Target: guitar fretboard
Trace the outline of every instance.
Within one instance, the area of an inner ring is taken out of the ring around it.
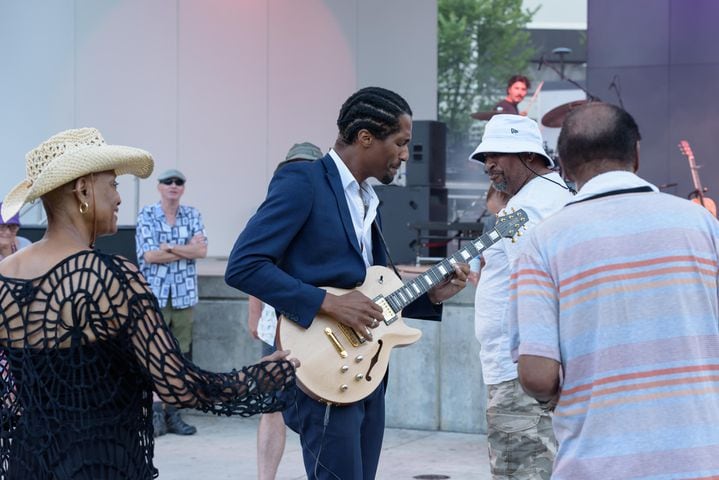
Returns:
[[[454,264],[459,263],[466,263],[471,259],[477,256],[489,247],[501,239],[502,235],[494,229],[472,241],[449,257],[443,260],[384,298],[394,311],[398,312],[432,288],[447,279],[454,271]]]

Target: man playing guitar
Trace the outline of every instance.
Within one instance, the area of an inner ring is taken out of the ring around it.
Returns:
[[[385,184],[391,182],[402,162],[407,160],[412,124],[410,107],[402,97],[383,88],[369,87],[360,90],[347,99],[341,109],[337,123],[339,133],[333,149],[317,162],[288,165],[277,173],[271,181],[266,199],[240,235],[229,258],[225,279],[228,284],[268,303],[290,321],[307,328],[318,315],[328,316],[357,333],[359,341],[372,342],[372,331],[384,320],[383,309],[358,290],[335,296],[319,286],[352,289],[361,284],[370,265],[387,265],[387,257],[381,238],[378,198],[367,179],[373,176]],[[375,479],[384,429],[384,381],[369,396],[347,405],[331,407],[302,391],[298,392],[295,425],[300,436],[308,478],[358,480]],[[466,263],[456,263],[448,279],[438,283],[404,309],[408,317],[440,320],[442,303],[465,287],[469,267]]]

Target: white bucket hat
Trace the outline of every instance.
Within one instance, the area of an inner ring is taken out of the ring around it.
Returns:
[[[500,114],[492,117],[486,125],[481,142],[470,156],[469,160],[485,163],[484,153],[521,153],[526,152],[535,153],[543,157],[550,168],[555,167],[555,163],[544,150],[542,137],[536,122],[524,116],[508,114]]]
[[[153,168],[153,158],[147,151],[132,147],[106,144],[100,132],[94,128],[82,128],[64,131],[53,136],[26,154],[26,179],[12,189],[4,199],[0,213],[4,219],[16,214],[24,204],[30,202],[55,189],[75,179],[91,173],[113,170],[117,175],[132,174],[141,178],[146,178],[151,175]]]

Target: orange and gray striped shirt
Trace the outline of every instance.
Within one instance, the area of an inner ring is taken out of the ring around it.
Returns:
[[[719,302],[718,297],[719,223],[707,210],[684,199],[661,193],[630,172],[610,172],[591,179],[568,206],[533,229],[518,259],[511,284],[511,340],[514,355],[534,355],[558,360],[563,368],[563,385],[553,424],[559,447],[552,479],[622,479],[719,478]]]

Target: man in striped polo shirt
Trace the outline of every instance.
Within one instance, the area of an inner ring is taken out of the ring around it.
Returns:
[[[514,302],[510,333],[523,389],[540,401],[556,403],[553,425],[559,445],[552,479],[660,479],[719,478],[719,303],[717,290],[719,223],[707,210],[686,200],[662,193],[637,175],[640,136],[637,125],[628,112],[607,104],[593,103],[572,112],[564,122],[557,146],[565,174],[581,189],[570,204],[538,226],[525,239],[512,286]]]

